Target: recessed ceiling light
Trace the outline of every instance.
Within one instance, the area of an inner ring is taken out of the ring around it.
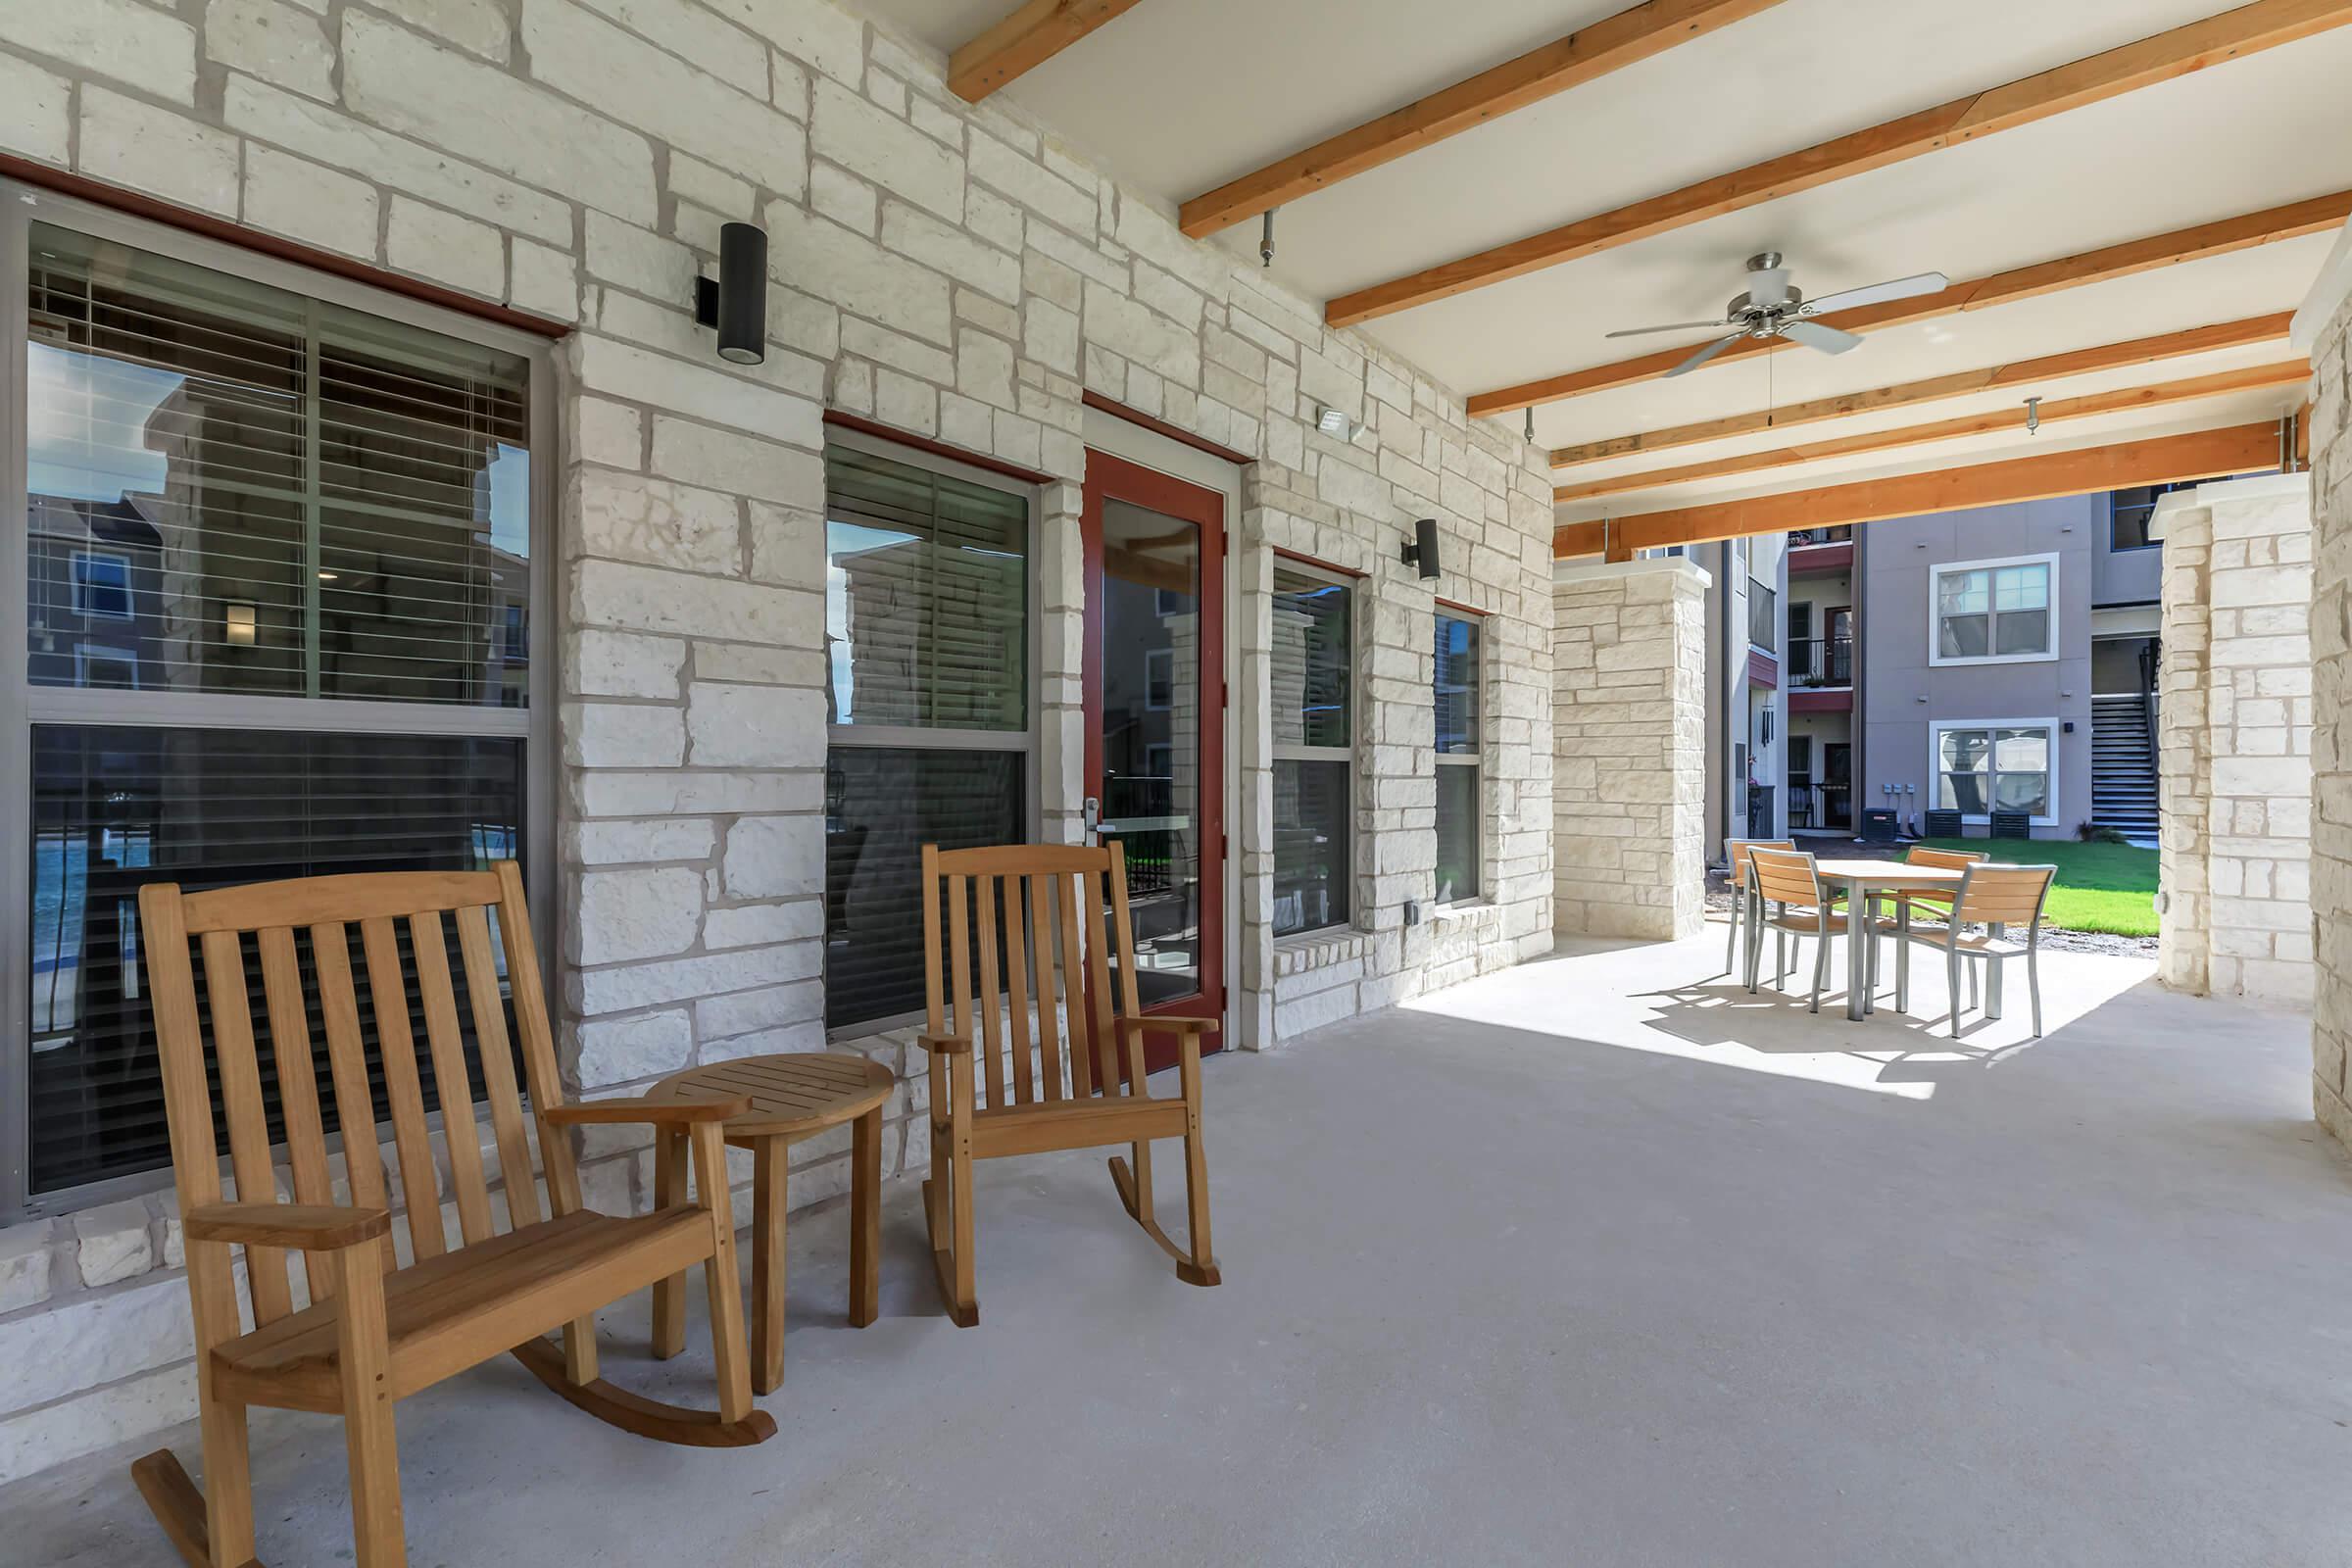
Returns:
[[[318,573],[318,580],[324,582],[330,582],[338,580],[338,574],[331,571],[322,570]]]

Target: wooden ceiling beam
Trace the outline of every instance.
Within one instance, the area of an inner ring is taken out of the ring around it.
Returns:
[[[1669,485],[1746,474],[1836,458],[1855,456],[2025,428],[2023,410],[2004,410],[1912,426],[1827,439],[1663,469],[1653,469],[1555,487],[1554,503],[1578,502],[1661,488]],[[2310,379],[2309,362],[2297,359],[2251,368],[2173,380],[2040,404],[2037,416],[2042,424],[2160,407],[2231,394],[2299,385]]]
[[[1554,556],[1621,553],[1826,526],[1852,524],[2130,487],[2275,470],[2281,465],[2282,422],[2267,420],[2226,428],[1940,469],[1917,474],[1793,491],[1755,498],[1561,526],[1554,533]]]
[[[1544,270],[1561,264],[2016,127],[2352,23],[2352,0],[2254,0],[2235,9],[2015,81],[1525,238],[1335,298],[1325,308],[1332,326],[1357,324]]]
[[[2286,340],[2292,313],[2281,313],[2187,329],[1806,402],[1778,409],[1700,421],[1552,450],[1549,458],[1557,468],[2002,389],[2029,387],[2054,379],[2142,365],[2165,359]]]
[[[1186,235],[1200,240],[1232,225],[1645,59],[1779,4],[1782,0],[1648,0],[1274,162],[1181,204],[1178,225]]]
[[[2017,302],[2274,243],[2337,230],[2352,214],[2352,189],[2131,241],[1954,284],[1936,294],[1827,315],[1818,319],[1844,330],[1865,333]],[[1467,403],[1472,417],[1490,416],[1641,383],[1663,375],[1690,355],[1685,346],[1474,395]],[[1784,339],[1745,339],[1716,356],[1709,368],[1793,347]]]
[[[1132,8],[1140,0],[1027,0],[1012,13],[955,51],[949,64],[948,86],[966,102],[977,103]]]

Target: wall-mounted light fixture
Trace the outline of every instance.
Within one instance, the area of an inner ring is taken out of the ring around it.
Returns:
[[[1426,580],[1439,578],[1441,572],[1438,552],[1438,525],[1435,517],[1416,520],[1414,540],[1401,548],[1401,559],[1405,564],[1417,565],[1419,577]]]
[[[1350,441],[1357,428],[1355,421],[1343,411],[1319,403],[1316,407],[1316,427],[1324,434],[1342,442]]]
[[[698,324],[716,329],[719,357],[738,365],[763,363],[766,337],[765,324],[767,236],[762,229],[746,222],[728,222],[721,225],[718,278],[697,277],[695,312]]]
[[[257,640],[257,610],[255,605],[248,603],[228,603],[223,606],[223,638],[226,645],[253,647]]]

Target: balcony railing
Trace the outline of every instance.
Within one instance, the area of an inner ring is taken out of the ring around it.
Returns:
[[[1788,780],[1789,829],[1852,830],[1851,785],[1842,783],[1813,783],[1797,775]]]
[[[1776,591],[1770,586],[1751,577],[1748,585],[1747,604],[1751,646],[1771,653],[1776,647],[1779,618]]]
[[[1793,530],[1788,534],[1788,546],[1791,549],[1851,541],[1853,537],[1853,525],[1847,524]]]
[[[1850,636],[1791,639],[1788,646],[1788,664],[1790,685],[1798,687],[1848,687],[1852,685],[1852,640]]]

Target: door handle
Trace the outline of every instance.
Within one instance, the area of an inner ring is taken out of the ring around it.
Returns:
[[[1101,822],[1101,803],[1098,797],[1090,795],[1083,801],[1083,830],[1089,845],[1099,842],[1099,833]]]

